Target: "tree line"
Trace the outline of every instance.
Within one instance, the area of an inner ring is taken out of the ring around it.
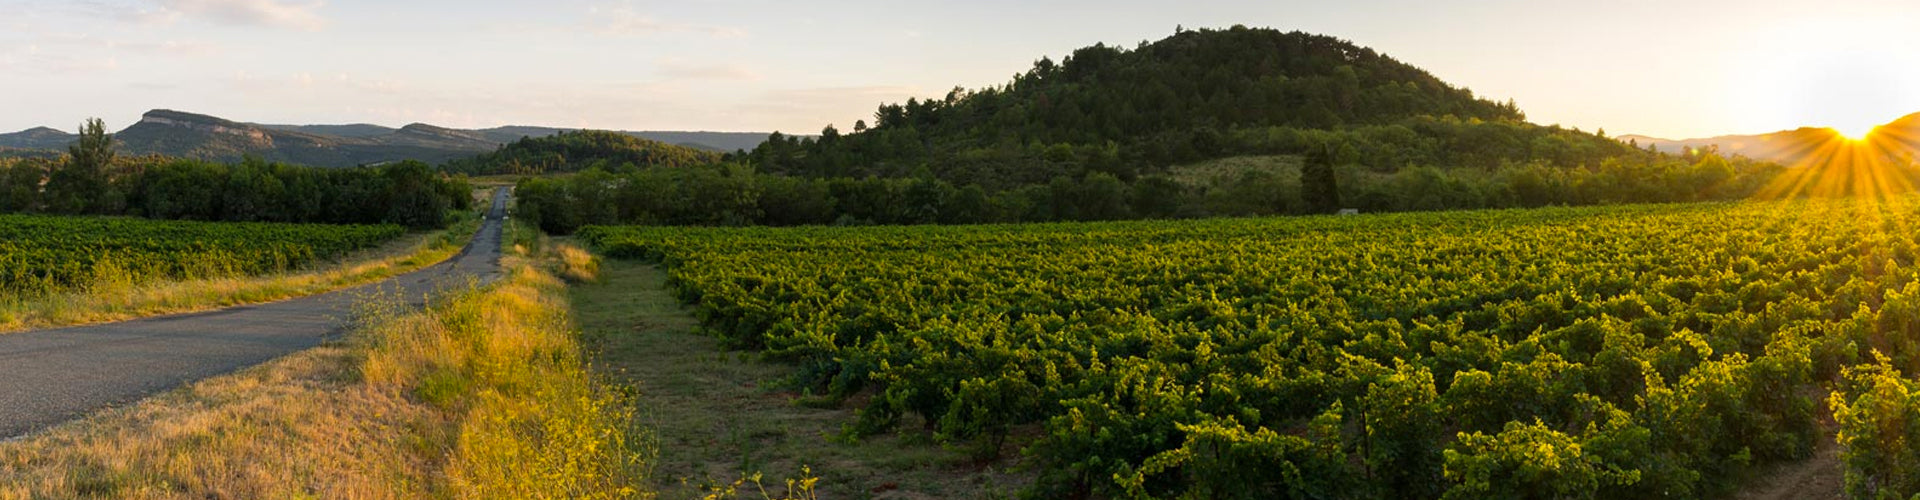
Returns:
[[[447,172],[474,175],[531,175],[576,172],[595,167],[610,168],[625,164],[644,166],[683,166],[716,162],[721,156],[717,153],[640,138],[616,132],[593,130],[575,130],[538,138],[524,137],[493,151],[472,158],[450,161],[440,167]]]
[[[1650,155],[1643,158],[1609,158],[1590,168],[1560,168],[1541,163],[1509,164],[1491,169],[1452,169],[1421,166],[1384,173],[1340,160],[1339,146],[1328,146],[1334,152],[1309,155],[1305,162],[1290,156],[1242,158],[1263,163],[1209,170],[1206,166],[1126,180],[1105,172],[1056,177],[1047,182],[999,190],[952,183],[934,176],[809,178],[760,172],[748,164],[732,163],[676,168],[593,169],[568,177],[534,177],[521,180],[515,189],[518,214],[551,233],[565,234],[585,225],[608,224],[772,226],[809,225],[954,224],[1228,217],[1329,213],[1342,207],[1375,212],[1732,200],[1755,196],[1789,170],[1777,165],[1721,156],[1709,151],[1686,155]]]
[[[464,177],[446,175],[421,162],[408,161],[379,166],[332,169],[270,163],[254,158],[231,164],[153,156],[126,157],[118,154],[111,136],[97,119],[88,121],[66,156],[54,159],[35,158],[0,160],[0,212],[78,215],[129,215],[160,219],[361,224],[393,223],[415,228],[445,227],[449,211],[472,208],[471,190]]]

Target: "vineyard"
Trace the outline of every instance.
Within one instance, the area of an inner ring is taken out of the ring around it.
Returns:
[[[156,221],[130,218],[0,215],[0,295],[41,293],[90,286],[102,280],[135,281],[249,275],[285,270],[378,245],[404,234],[404,228],[391,226]]]
[[[1920,464],[1905,443],[1920,442],[1920,387],[1900,374],[1920,372],[1919,199],[1888,202],[1817,201],[1462,212],[1370,216],[1005,226],[751,229],[587,228],[581,236],[611,256],[653,259],[668,266],[671,286],[719,336],[797,364],[796,382],[823,394],[864,405],[846,430],[857,435],[916,425],[989,458],[1017,444],[1041,467],[1040,496],[1239,498],[1685,498],[1726,494],[1755,467],[1810,457],[1817,440],[1839,438],[1851,497],[1920,491]]]

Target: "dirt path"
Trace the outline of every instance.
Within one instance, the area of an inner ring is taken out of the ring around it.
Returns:
[[[819,477],[819,498],[865,498],[879,500],[1009,498],[1032,481],[1032,473],[1018,468],[1019,451],[1010,449],[1002,462],[980,463],[934,443],[929,435],[912,431],[884,433],[849,442],[836,438],[844,425],[855,420],[854,404],[828,409],[796,405],[799,395],[782,389],[777,381],[794,373],[795,366],[762,361],[750,353],[726,350],[717,337],[695,333],[697,321],[667,290],[665,272],[633,261],[608,260],[600,266],[600,281],[571,288],[575,317],[596,368],[616,382],[632,387],[638,394],[642,419],[656,440],[659,453],[652,465],[660,499],[703,498],[710,492],[702,486],[721,485],[756,472],[763,474],[768,491],[775,495],[785,492],[784,479],[802,477],[803,466]]]
[[[197,380],[234,371],[313,346],[344,329],[357,304],[370,297],[397,297],[414,308],[434,291],[474,280],[489,281],[498,277],[501,239],[507,192],[497,189],[486,220],[463,251],[446,262],[377,283],[297,299],[197,313],[148,318],[117,323],[24,332],[0,336],[0,439],[15,437],[108,407],[133,401]]]
[[[1839,453],[1839,446],[1831,434],[1824,434],[1819,439],[1812,457],[1802,461],[1778,466],[1764,477],[1756,479],[1733,498],[1739,500],[1836,500],[1844,498],[1843,473]]]

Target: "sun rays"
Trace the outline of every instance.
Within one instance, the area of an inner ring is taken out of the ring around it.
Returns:
[[[1855,142],[1867,140],[1879,127],[1875,126],[1836,126],[1831,129],[1843,138]]]
[[[1915,191],[1917,171],[1910,153],[1905,153],[1920,143],[1914,128],[1880,126],[1850,132],[1833,129],[1800,129],[1773,140],[1775,152],[1797,159],[1788,170],[1759,191],[1754,197],[1765,199],[1853,196],[1881,198]]]

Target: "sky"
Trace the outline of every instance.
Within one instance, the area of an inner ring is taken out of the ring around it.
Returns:
[[[1129,48],[1186,29],[1242,25],[1327,34],[1368,46],[1495,100],[1515,100],[1534,122],[1675,139],[1828,125],[1852,132],[1920,110],[1920,39],[1909,34],[1920,22],[1920,1],[1560,1],[1556,0],[1136,1],[910,1],[296,0],[0,0],[0,131],[47,125],[72,130],[86,117],[102,117],[111,130],[130,125],[147,109],[167,108],[259,123],[371,123],[394,126],[417,122],[470,129],[511,124],[614,129],[816,132],[829,123],[846,129],[884,102],[943,95],[954,86],[973,88],[1003,84],[1044,55],[1055,58],[1098,41]]]

